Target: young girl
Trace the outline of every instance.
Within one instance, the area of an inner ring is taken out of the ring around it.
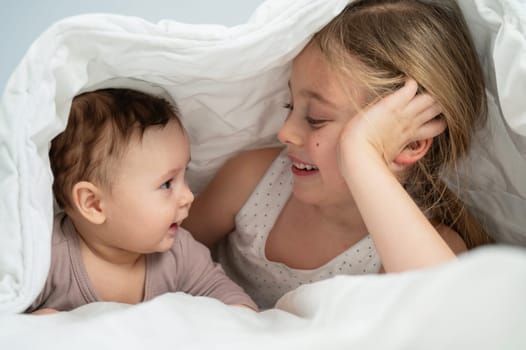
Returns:
[[[228,304],[240,304],[256,309],[254,303],[212,260],[208,249],[194,240],[190,234],[179,226],[186,216],[194,198],[185,181],[185,170],[190,157],[188,138],[174,108],[166,100],[137,91],[125,89],[104,89],[82,94],[74,98],[66,129],[51,142],[50,161],[54,177],[53,189],[57,202],[66,212],[57,214],[53,230],[51,267],[44,289],[26,312],[47,313],[70,310],[85,304],[98,301],[110,301],[133,304],[151,299],[162,293],[180,291],[195,295],[214,297]]]
[[[227,162],[196,201],[188,219],[184,223],[200,241],[212,246],[219,242],[216,255],[228,274],[248,292],[262,308],[272,307],[280,296],[299,285],[341,274],[392,272],[432,266],[449,260],[467,249],[491,241],[440,177],[444,170],[454,168],[456,160],[468,152],[473,128],[484,121],[486,113],[485,89],[480,66],[460,10],[454,1],[364,0],[355,1],[318,33],[294,61],[290,81],[291,101],[285,106],[291,110],[278,136],[286,149],[265,149],[247,152]]]

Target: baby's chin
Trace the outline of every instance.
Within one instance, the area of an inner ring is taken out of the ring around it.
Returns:
[[[163,252],[171,249],[173,245],[175,242],[177,234],[176,233],[174,234],[170,234],[164,239],[162,243],[163,247]]]
[[[169,251],[173,246],[175,242],[176,238],[176,233],[167,233],[162,239],[156,246],[152,247],[151,251],[148,252],[144,254],[160,253],[163,253]]]

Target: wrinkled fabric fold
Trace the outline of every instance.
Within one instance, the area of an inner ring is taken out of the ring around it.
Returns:
[[[332,349],[356,347],[371,348],[370,337],[385,338],[391,348],[433,348],[429,343],[408,343],[411,332],[401,332],[398,338],[389,330],[396,324],[387,320],[396,319],[419,333],[414,339],[429,340],[445,332],[443,328],[421,328],[433,317],[421,312],[422,304],[411,302],[415,298],[449,299],[447,292],[454,282],[476,294],[466,282],[473,276],[486,289],[491,287],[490,280],[485,284],[483,277],[496,278],[502,272],[501,286],[494,299],[486,294],[492,310],[507,310],[514,304],[518,312],[510,317],[500,314],[487,324],[513,327],[517,321],[524,325],[524,298],[517,298],[515,291],[524,292],[525,256],[524,248],[512,251],[495,249],[438,269],[415,273],[364,278],[342,277],[321,284],[307,285],[287,295],[279,304],[281,309],[259,314],[229,309],[210,300],[169,295],[133,308],[114,304],[87,305],[74,313],[36,319],[15,315],[29,305],[43,286],[49,266],[51,228],[53,215],[52,178],[47,156],[49,141],[65,127],[71,100],[77,93],[105,85],[122,85],[162,94],[177,101],[191,141],[192,159],[188,173],[191,187],[197,194],[221,164],[230,156],[242,150],[276,143],[275,135],[286,114],[283,104],[290,100],[287,85],[291,61],[313,34],[338,13],[346,5],[347,0],[268,0],[261,5],[245,24],[233,27],[213,25],[190,25],[167,19],[155,24],[138,18],[112,15],[85,15],[68,18],[54,24],[36,40],[9,79],[0,103],[0,326],[0,344],[43,345],[57,344],[58,349],[73,344],[52,335],[62,326],[71,326],[72,334],[82,335],[81,326],[92,328],[97,334],[106,319],[118,333],[140,334],[141,320],[148,320],[166,331],[157,335],[152,344],[174,344],[171,318],[181,313],[190,315],[195,324],[214,319],[223,331],[209,345],[201,330],[180,322],[179,344],[192,344],[191,336],[200,337],[201,345],[217,348],[223,339],[230,349],[243,348],[250,342],[253,349],[270,345],[278,349],[327,347]],[[489,124],[478,132],[472,154],[459,169],[465,169],[461,179],[466,191],[463,196],[499,242],[526,246],[526,97],[526,6],[515,0],[459,1],[472,32],[484,68],[490,100]],[[377,304],[376,288],[402,291],[373,309],[377,314],[365,314],[366,308]],[[51,337],[41,344],[16,337],[32,326],[41,326],[37,339],[44,339],[46,329]],[[483,325],[478,315],[467,304],[466,311],[474,314],[456,320]],[[107,335],[101,338],[118,347],[123,340]],[[521,342],[501,326],[499,336]],[[354,327],[348,337],[343,334],[345,321]],[[434,289],[427,288],[435,277],[443,279]],[[85,348],[100,345],[95,339],[82,344]],[[366,321],[362,329],[355,323],[362,315]],[[487,339],[482,333],[473,334],[473,339]],[[342,308],[349,300],[353,300],[352,308]],[[136,349],[143,341],[127,345]],[[432,312],[441,313],[439,302]],[[509,268],[499,261],[517,264]],[[191,307],[204,312],[193,314]],[[478,308],[485,309],[481,298]]]

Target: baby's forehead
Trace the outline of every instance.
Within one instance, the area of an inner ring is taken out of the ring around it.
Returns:
[[[136,137],[129,143],[123,153],[121,157],[113,157],[108,169],[112,177],[115,190],[124,189],[128,186],[128,190],[143,188],[155,189],[161,182],[167,180],[167,173],[173,176],[180,171],[184,171],[187,167],[190,159],[190,151],[189,140],[180,127],[176,123],[162,128],[146,130],[141,140]]]
[[[155,125],[149,126],[143,129],[137,128],[125,143],[124,148],[124,152],[137,155],[145,153],[147,155],[155,156],[160,153],[170,150],[174,153],[185,152],[189,147],[189,138],[187,133],[180,123],[176,119],[172,119],[165,125]]]

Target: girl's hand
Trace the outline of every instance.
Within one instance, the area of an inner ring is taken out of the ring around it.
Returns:
[[[408,79],[403,87],[366,108],[362,112],[351,118],[340,134],[340,156],[344,161],[347,156],[352,156],[353,152],[360,152],[364,147],[370,148],[382,158],[389,166],[401,152],[414,141],[432,138],[443,132],[446,127],[445,121],[437,117],[441,112],[441,108],[428,93],[417,94],[418,84],[412,79]]]
[[[455,258],[455,255],[403,187],[394,171],[400,165],[412,163],[399,159],[415,160],[425,152],[430,144],[430,139],[444,131],[446,126],[442,119],[434,118],[442,111],[428,94],[417,94],[418,85],[410,78],[402,88],[370,106],[349,121],[340,135],[339,154],[339,163],[340,169],[371,237],[380,256],[386,272],[396,272],[432,266]],[[410,155],[416,152],[417,157]]]

